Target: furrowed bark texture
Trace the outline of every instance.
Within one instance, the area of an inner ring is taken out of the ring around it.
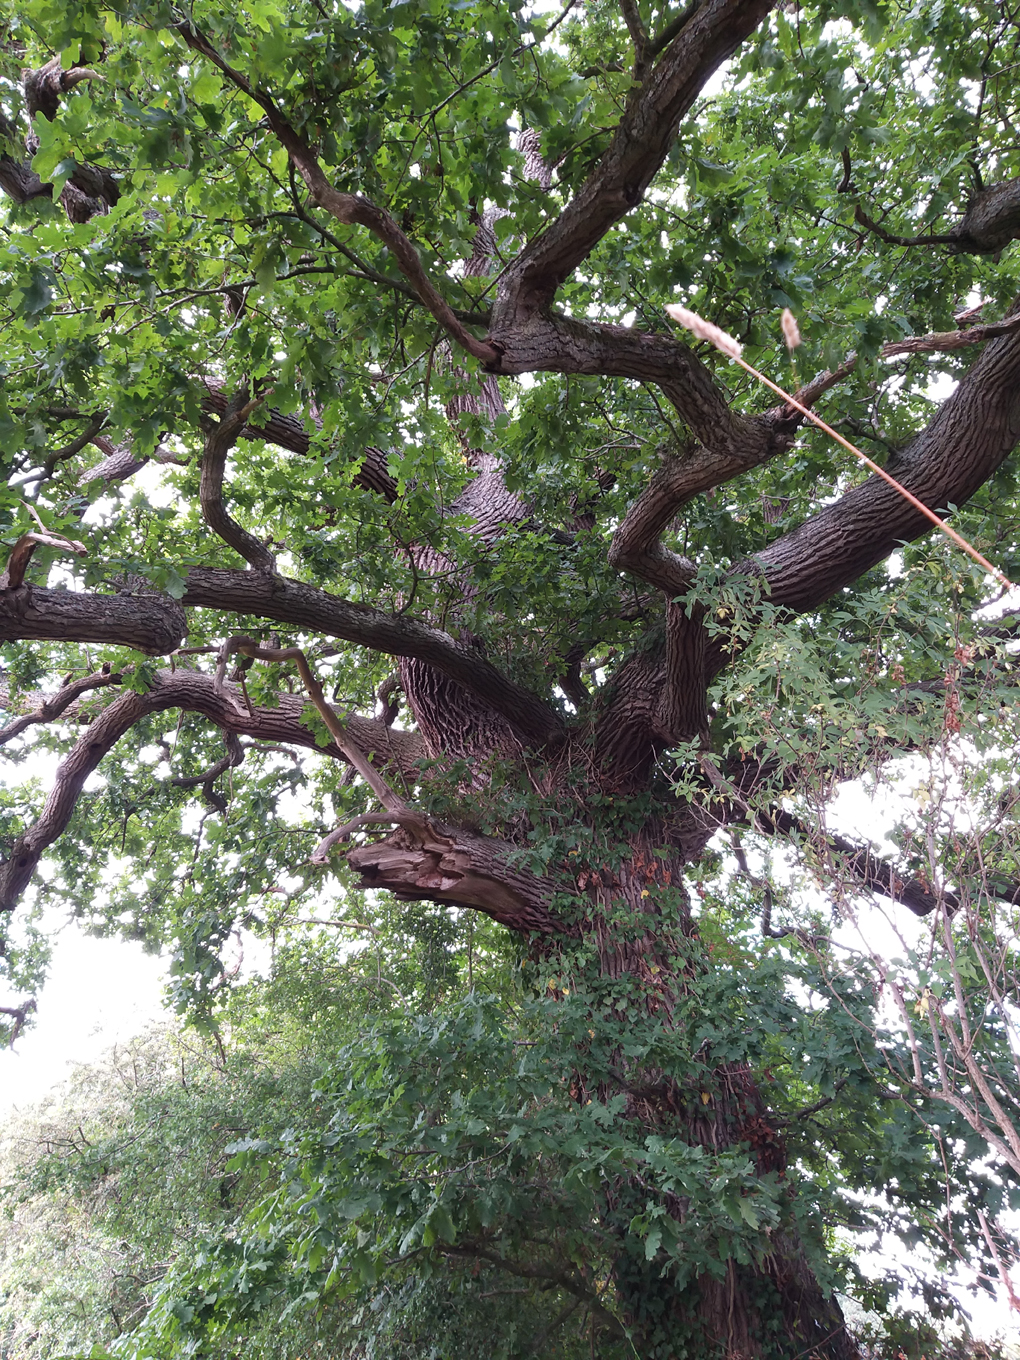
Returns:
[[[578,191],[501,272],[485,337],[482,314],[457,312],[442,295],[450,279],[430,278],[404,225],[364,195],[341,190],[276,96],[254,85],[191,23],[176,26],[182,41],[260,108],[267,133],[286,151],[295,183],[294,213],[313,223],[304,203],[386,247],[401,304],[427,309],[449,351],[439,362],[474,362],[447,413],[472,477],[445,512],[488,550],[510,528],[528,524],[530,508],[508,489],[499,457],[471,447],[464,415],[493,419],[505,413],[498,376],[542,372],[626,379],[657,387],[685,427],[619,525],[607,554],[624,587],[638,578],[650,616],[645,635],[591,702],[581,678],[582,644],[570,655],[568,694],[582,713],[569,723],[553,687],[533,693],[494,665],[466,624],[481,581],[424,544],[409,546],[416,569],[449,578],[459,592],[443,621],[353,603],[308,583],[281,576],[268,546],[232,519],[226,504],[226,457],[238,438],[270,442],[300,457],[315,457],[317,424],[236,398],[209,382],[200,388],[205,424],[200,501],[207,526],[247,562],[249,570],[191,566],[180,604],[158,595],[81,593],[22,583],[29,548],[16,549],[0,602],[0,638],[116,644],[154,655],[175,652],[187,633],[187,609],[216,610],[233,633],[235,614],[397,657],[413,734],[347,714],[342,726],[376,769],[420,781],[422,755],[461,770],[464,799],[490,794],[490,757],[506,761],[526,788],[572,803],[578,828],[598,833],[611,823],[616,796],[640,795],[658,809],[639,830],[629,826],[619,864],[583,868],[565,857],[545,875],[526,869],[537,828],[515,810],[503,840],[430,817],[398,799],[327,836],[313,862],[366,825],[386,825],[344,851],[363,887],[484,913],[517,934],[534,957],[552,958],[581,941],[594,945],[597,987],[625,983],[656,1022],[671,1030],[695,981],[689,946],[697,935],[682,879],[721,823],[747,821],[750,808],[739,787],[706,786],[700,804],[680,806],[655,764],[672,745],[708,740],[707,684],[734,655],[729,638],[711,635],[703,606],[688,596],[696,568],[665,539],[676,515],[689,500],[788,452],[802,416],[785,405],[759,416],[737,412],[699,353],[666,327],[654,333],[567,315],[555,309],[556,294],[611,229],[642,202],[706,81],[768,15],[772,0],[701,0],[651,38],[632,4],[623,7],[635,52],[634,75],[609,146]],[[766,1353],[851,1360],[858,1355],[835,1302],[825,1297],[808,1264],[806,1244],[780,1231],[760,1259],[677,1287],[663,1253],[650,1260],[628,1225],[646,1203],[647,1188],[623,1178],[606,1187],[603,1221],[619,1244],[613,1272],[620,1302],[642,1352],[753,1360]],[[177,709],[202,715],[225,736],[227,752],[200,776],[175,780],[215,801],[214,780],[245,757],[241,737],[319,750],[304,722],[305,699],[284,696],[275,708],[249,706],[244,692],[208,673],[159,670],[145,694],[123,692],[92,717],[97,692],[122,679],[96,672],[40,697],[0,733],[0,745],[38,722],[92,718],[62,764],[42,814],[0,866],[0,910],[10,910],[48,849],[68,825],[86,780],[129,729],[151,714]],[[1020,439],[1020,333],[1014,317],[981,329],[988,347],[902,456],[896,475],[920,499],[936,509],[962,504],[993,476]],[[643,1135],[677,1137],[711,1155],[744,1148],[762,1177],[788,1177],[782,1130],[747,1066],[706,1055],[697,1091],[627,1054],[622,1044],[611,1076],[592,1090],[602,1100],[625,1096],[624,1116]],[[796,613],[813,609],[930,525],[881,480],[872,477],[734,570],[760,576],[771,601]],[[1018,236],[1017,180],[979,193],[945,246],[990,254]],[[818,853],[840,858],[847,874],[921,913],[947,901],[835,836]],[[91,71],[54,62],[24,77],[28,109],[49,118]],[[116,202],[117,182],[98,167],[78,166],[63,194],[70,218],[81,222]],[[105,439],[103,412],[80,413],[87,434],[108,456],[86,479],[120,480],[142,467],[129,446]],[[31,135],[24,159],[0,156],[0,187],[20,203],[53,192],[30,171]],[[399,490],[382,451],[370,448],[354,470],[353,483],[395,503]],[[467,279],[488,274],[495,249],[494,218],[481,213]],[[528,174],[546,191],[554,184],[537,136],[526,131],[520,143]],[[976,339],[938,333],[889,346],[889,354],[957,348]],[[798,393],[808,407],[853,369],[854,356]],[[779,808],[758,829],[797,838],[807,833]],[[690,1208],[674,1196],[664,1206],[682,1226]],[[578,1052],[578,1099],[589,1093],[584,1054]],[[885,241],[900,241],[857,213]]]

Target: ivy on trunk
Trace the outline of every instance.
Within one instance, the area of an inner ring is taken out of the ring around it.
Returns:
[[[769,0],[698,0],[681,12],[633,0],[537,11],[480,0],[325,6],[314,0],[252,0],[238,5],[27,1],[4,5],[2,408],[7,475],[0,516],[10,551],[0,590],[0,636],[8,643],[3,742],[61,751],[46,797],[14,787],[6,796],[0,907],[15,924],[25,894],[173,950],[176,1000],[210,1034],[229,1001],[228,942],[240,930],[291,939],[310,904],[361,889],[392,896],[412,923],[488,920],[499,996],[429,999],[418,1018],[376,1015],[323,1082],[333,1112],[320,1128],[238,1142],[232,1171],[280,1177],[280,1189],[176,1275],[128,1330],[137,1355],[236,1344],[260,1308],[380,1307],[392,1280],[514,1278],[561,1301],[519,1353],[848,1360],[865,1354],[840,1301],[853,1293],[891,1318],[893,1285],[870,1282],[846,1257],[852,1231],[899,1232],[1009,1288],[1010,1239],[995,1214],[1018,1195],[1012,916],[1020,895],[1007,747],[1016,715],[1014,618],[988,623],[994,588],[885,480],[865,476],[803,419],[814,406],[1014,575],[1020,378],[1016,119],[1019,28],[1001,6],[772,5]],[[827,824],[840,785],[904,768],[906,758],[951,766],[923,830],[895,829],[896,857]],[[915,1000],[887,957],[851,953],[839,926],[876,899],[929,944],[907,943]],[[666,320],[676,300],[723,326],[798,397],[790,406]],[[19,1032],[43,960],[36,940],[12,923],[4,953]],[[796,310],[806,343],[788,356],[778,319]],[[238,1261],[272,1242],[254,1295]],[[967,822],[944,817],[946,798],[973,782]]]

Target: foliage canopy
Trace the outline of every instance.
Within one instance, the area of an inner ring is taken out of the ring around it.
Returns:
[[[141,1042],[52,1113],[40,1155],[12,1154],[0,1299],[4,1356],[162,1355],[696,1358],[963,1354],[968,1343],[936,1335],[957,1304],[931,1273],[918,1281],[925,1316],[903,1315],[897,1298],[912,1269],[863,1269],[860,1250],[885,1239],[1003,1284],[1018,1247],[1002,1213],[1020,1206],[1020,1045],[1017,1033],[1016,606],[901,499],[716,351],[674,331],[663,308],[677,300],[736,335],[754,364],[791,388],[1015,578],[1020,571],[1015,445],[1020,437],[1020,18],[1002,2],[697,0],[681,12],[648,0],[588,0],[551,11],[489,0],[193,0],[0,0],[0,407],[4,748],[27,772],[1,792],[4,1016],[19,1033],[48,959],[42,920],[60,910],[172,954],[172,1001],[193,1028]],[[885,844],[849,834],[841,789],[880,790]],[[271,948],[269,977],[240,985],[232,961],[238,938]],[[81,1254],[44,1279],[51,1244],[71,1223]],[[781,309],[796,311],[804,345],[786,352]]]

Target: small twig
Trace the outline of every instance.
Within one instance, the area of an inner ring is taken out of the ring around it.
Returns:
[[[326,699],[321,685],[315,676],[302,649],[295,647],[281,649],[266,647],[246,636],[234,636],[227,639],[222,650],[217,675],[217,685],[222,689],[227,661],[231,654],[238,653],[260,660],[274,662],[294,661],[312,702],[339,748],[387,809],[403,813],[409,812],[407,805],[389,786],[355,743]]]

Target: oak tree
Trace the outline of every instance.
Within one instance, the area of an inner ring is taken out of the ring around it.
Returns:
[[[3,6],[2,426],[6,479],[0,510],[9,554],[0,592],[11,749],[61,751],[46,795],[8,793],[0,907],[11,914],[26,891],[175,951],[178,998],[213,1026],[225,942],[239,926],[269,934],[337,878],[454,919],[495,921],[517,960],[504,999],[532,998],[516,1039],[487,1007],[436,1035],[390,1028],[361,1061],[365,1088],[302,1172],[325,1203],[367,1147],[403,1119],[433,1163],[432,1208],[405,1231],[407,1173],[333,1215],[345,1225],[304,1259],[336,1285],[418,1257],[547,1277],[607,1340],[648,1356],[858,1356],[840,1308],[842,1239],[881,1192],[887,1229],[928,1233],[947,1184],[979,1197],[953,1241],[993,1274],[1002,1239],[976,1225],[1018,1185],[1009,995],[1013,947],[991,922],[1020,902],[1010,821],[1013,615],[991,626],[975,612],[1003,594],[899,493],[804,423],[815,406],[938,516],[949,516],[1007,576],[1020,564],[1013,451],[1020,437],[1020,151],[1016,133],[1020,19],[1003,3],[722,0],[586,0],[549,11],[483,0],[26,1]],[[817,871],[839,910],[862,893],[934,922],[995,960],[984,1060],[902,1028],[962,1011],[931,984],[883,1030],[884,978],[841,954],[824,920],[796,913],[767,847]],[[932,749],[972,753],[997,816],[977,833],[929,820],[891,859],[827,827],[825,808],[843,782]],[[508,1228],[470,1170],[519,1141],[545,1214],[530,1238]],[[720,325],[798,398],[777,397],[665,316],[674,301]],[[598,1238],[605,1272],[550,1256],[562,1187],[586,1186],[571,1242]],[[467,1116],[459,1082],[485,1090],[485,1065],[520,1124]],[[36,947],[11,933],[11,983],[29,989]],[[805,343],[788,353],[778,318],[795,311]],[[1006,1151],[994,1177],[966,1170],[987,1149]],[[386,1070],[394,1103],[375,1102],[367,1072]]]

